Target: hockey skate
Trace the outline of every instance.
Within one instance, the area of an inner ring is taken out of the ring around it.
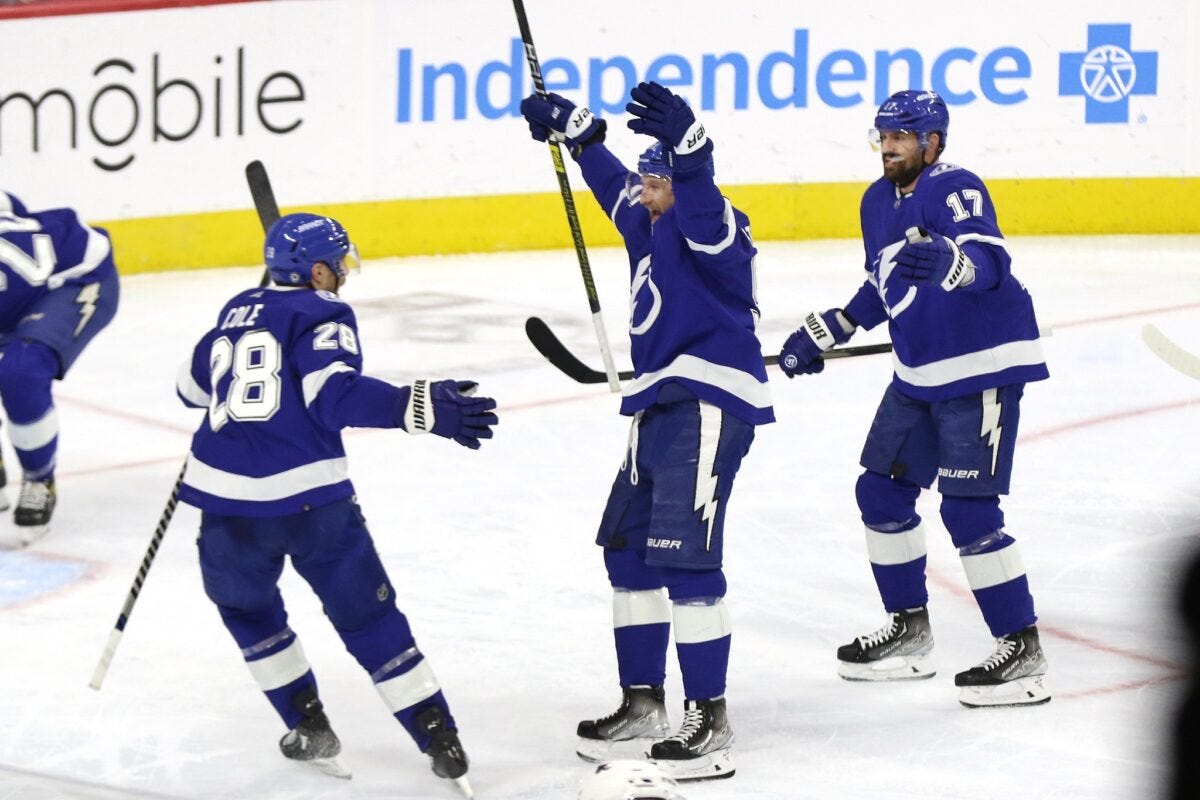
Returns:
[[[926,607],[891,612],[889,623],[875,632],[858,637],[852,642],[837,649],[838,676],[851,681],[884,681],[926,679],[934,676],[935,670],[929,655],[934,645]]]
[[[320,701],[315,692],[309,689],[297,696],[294,701],[295,707],[304,714],[304,718],[280,740],[279,746],[283,755],[287,758],[309,764],[332,776],[348,779],[352,777],[350,772],[340,758],[341,747],[339,739],[333,731]]]
[[[6,511],[10,506],[6,492],[3,491],[7,484],[7,478],[4,466],[2,454],[0,454],[0,511]]]
[[[421,729],[432,737],[432,741],[424,752],[430,757],[432,770],[437,776],[452,780],[460,791],[468,798],[473,798],[473,792],[469,782],[465,776],[468,769],[468,759],[455,730],[447,727],[444,715],[439,707],[433,706],[417,715],[416,722]]]
[[[677,781],[692,781],[729,778],[735,773],[732,756],[733,732],[728,723],[725,698],[706,700],[686,700],[683,722],[678,732],[653,745],[650,750],[650,758]]]
[[[645,758],[650,746],[657,740],[670,733],[662,686],[632,686],[622,688],[622,703],[615,712],[599,719],[580,721],[577,730],[578,740],[577,755],[584,760],[595,763],[616,759],[633,758]]]
[[[56,491],[53,479],[46,481],[24,481],[14,515],[14,520],[22,546],[26,546],[40,539],[49,532],[49,524],[56,502]]]
[[[955,684],[960,690],[959,701],[969,708],[1004,706],[1038,705],[1050,702],[1051,696],[1044,684],[1047,663],[1042,650],[1036,625],[996,639],[996,650],[980,664],[955,676]]]

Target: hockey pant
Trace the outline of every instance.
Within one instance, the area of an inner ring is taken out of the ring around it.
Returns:
[[[302,719],[292,700],[303,689],[316,687],[316,679],[296,634],[292,630],[277,584],[286,556],[319,597],[327,616],[350,653],[368,673],[382,699],[423,752],[432,740],[414,722],[421,711],[433,705],[440,707],[451,729],[456,726],[431,666],[418,649],[406,618],[396,607],[394,589],[377,554],[358,505],[351,500],[343,500],[299,514],[266,518],[234,517],[203,513],[198,547],[206,595],[218,606],[223,622],[236,641],[251,674],[290,730]]]

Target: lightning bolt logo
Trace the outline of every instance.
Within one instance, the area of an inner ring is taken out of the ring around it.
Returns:
[[[982,421],[980,437],[988,437],[988,443],[992,450],[991,475],[995,474],[998,455],[998,449],[1002,431],[1000,423],[1002,404],[997,401],[997,390],[993,388],[982,391]]]
[[[721,410],[707,403],[699,401],[700,429],[694,511],[699,512],[701,520],[707,523],[707,529],[705,549],[710,551],[714,524],[718,507],[717,491],[719,479],[715,469],[716,455],[720,438],[722,415]]]
[[[80,320],[74,332],[74,336],[78,337],[81,332],[95,313],[95,305],[99,297],[100,283],[91,283],[81,289],[75,300],[80,306]]]

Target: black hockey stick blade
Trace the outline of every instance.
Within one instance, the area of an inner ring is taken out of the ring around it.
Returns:
[[[264,232],[280,218],[280,212],[276,202],[268,174],[262,162],[258,160],[254,160],[245,167],[246,178],[254,204]]]
[[[266,168],[260,160],[253,160],[245,168],[245,175],[258,217],[264,233],[281,217]],[[266,287],[270,282],[270,271],[266,268],[260,281],[260,287]]]
[[[529,317],[525,326],[527,336],[536,349],[554,366],[577,383],[592,384],[608,382],[605,373],[591,368],[578,359],[557,337],[545,322],[537,317]],[[889,343],[876,344],[832,349],[821,355],[825,360],[891,352],[893,346]],[[778,365],[779,355],[770,355],[763,358],[764,365]],[[618,373],[619,380],[631,380],[634,376],[633,371],[623,371]]]
[[[544,321],[537,317],[529,317],[526,322],[525,328],[527,336],[536,349],[554,366],[573,380],[583,384],[606,383],[608,379],[606,373],[590,368],[569,351],[549,328]],[[619,380],[629,380],[634,376],[632,371],[618,372]]]

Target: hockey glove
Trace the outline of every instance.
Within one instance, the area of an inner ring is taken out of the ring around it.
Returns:
[[[790,379],[799,374],[819,374],[825,367],[821,354],[830,349],[836,344],[842,344],[849,340],[857,326],[839,309],[831,309],[822,313],[813,312],[807,315],[804,325],[790,335],[783,345],[779,359],[780,368]]]
[[[573,157],[577,157],[585,145],[604,140],[606,123],[597,117],[586,107],[577,107],[568,100],[554,93],[543,95],[534,94],[521,101],[520,109],[528,124],[534,140],[545,142],[549,139],[567,144]]]
[[[471,449],[479,449],[482,439],[493,438],[491,427],[498,423],[498,417],[490,411],[496,407],[495,400],[487,397],[472,397],[478,384],[468,381],[445,380],[433,382],[423,379],[415,381],[410,388],[410,394],[403,410],[403,427],[411,434],[415,435],[429,432],[452,440]]]
[[[902,279],[916,284],[940,285],[943,290],[950,291],[960,286],[969,286],[975,279],[975,266],[955,242],[941,235],[932,236],[922,228],[912,227],[905,231],[908,241],[895,256],[896,275]]]
[[[684,100],[659,84],[652,82],[642,82],[631,91],[632,102],[626,105],[626,110],[635,117],[627,123],[630,130],[657,138],[675,151],[675,168],[686,171],[707,162],[713,146],[706,134],[704,127]]]

